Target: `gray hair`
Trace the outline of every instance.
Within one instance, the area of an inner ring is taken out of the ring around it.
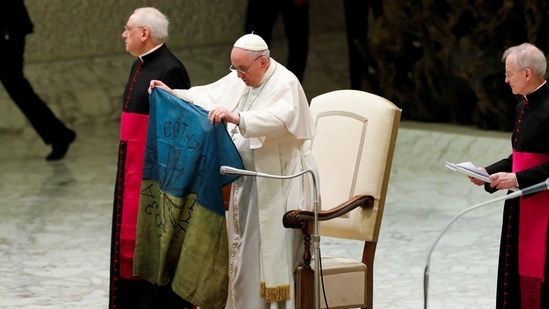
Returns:
[[[258,51],[247,51],[251,59],[256,59],[260,57],[260,56],[264,56],[270,59],[270,50],[268,49],[264,49],[266,50]]]
[[[154,41],[158,41],[158,43],[163,43],[167,41],[168,37],[168,31],[169,21],[167,17],[157,9],[152,7],[145,7],[134,10],[133,16],[137,27],[145,27],[149,28],[150,32],[151,39]]]
[[[515,46],[509,48],[503,53],[502,60],[505,64],[506,59],[510,54],[514,55],[514,61],[517,66],[522,69],[529,68],[532,70],[533,74],[537,76],[544,77],[547,67],[547,61],[544,53],[538,48],[534,45],[530,43],[524,43],[519,45]]]

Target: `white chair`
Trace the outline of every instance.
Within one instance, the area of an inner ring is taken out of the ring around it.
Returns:
[[[364,246],[362,260],[357,261],[347,257],[334,257],[322,256],[321,260],[323,289],[330,309],[345,308],[373,308],[373,267],[375,254],[383,213],[394,151],[400,120],[401,110],[391,102],[377,95],[357,90],[338,90],[319,95],[311,100],[311,110],[316,120],[317,135],[312,142],[312,153],[317,163],[319,174],[321,209],[318,215],[320,235],[355,240]],[[315,308],[313,256],[311,252],[311,235],[314,229],[314,212],[296,210],[287,212],[284,216],[283,221],[286,228],[302,229],[305,241],[305,251],[303,264],[298,270],[296,281],[296,308],[306,309]],[[323,294],[320,295],[321,308],[326,308]]]

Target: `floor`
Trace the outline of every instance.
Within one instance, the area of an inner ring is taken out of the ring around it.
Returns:
[[[100,127],[83,127],[78,130],[79,135],[65,160],[53,163],[43,160],[49,150],[33,135],[1,135],[5,150],[0,153],[0,194],[3,204],[0,222],[0,308],[106,308],[108,293],[110,228],[117,147],[117,124]],[[417,123],[402,121],[399,133],[387,200],[375,262],[374,308],[423,308],[423,282],[428,253],[439,233],[459,212],[472,205],[494,198],[468,182],[465,177],[444,167],[444,161],[459,162],[470,160],[479,165],[487,164],[509,153],[507,134],[446,125]],[[431,254],[428,295],[430,308],[494,308],[495,279],[502,201],[469,213],[453,224]],[[359,258],[362,244],[323,237],[320,248],[323,254],[344,254]]]
[[[466,177],[444,167],[444,161],[457,162],[471,161],[482,166],[506,156],[510,153],[509,133],[490,132],[452,125],[403,121],[400,127],[374,269],[374,308],[424,308],[423,284],[426,264],[430,261],[428,300],[429,308],[465,308],[486,309],[495,307],[495,283],[501,218],[502,202],[496,202],[467,213],[453,224],[428,257],[434,241],[455,216],[468,207],[501,196],[488,194],[469,183]],[[49,150],[29,127],[16,134],[0,132],[0,139],[4,145],[0,154],[0,195],[2,201],[0,225],[0,308],[71,309],[75,308],[100,309],[108,307],[110,231],[118,139],[118,123],[105,121],[94,125],[75,125],[78,137],[64,160],[52,163],[43,160]],[[303,87],[311,97],[323,92],[347,87],[346,62],[344,44],[333,44],[345,36],[339,35],[314,38],[314,46],[330,48],[329,52],[313,48]],[[343,255],[359,258],[362,252],[361,243],[322,237],[320,247],[322,254]]]

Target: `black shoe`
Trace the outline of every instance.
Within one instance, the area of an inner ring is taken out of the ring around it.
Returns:
[[[71,143],[75,140],[76,136],[75,132],[71,130],[69,130],[69,132],[65,138],[61,140],[57,141],[51,143],[52,147],[52,151],[46,158],[47,161],[53,161],[62,159],[66,154]]]

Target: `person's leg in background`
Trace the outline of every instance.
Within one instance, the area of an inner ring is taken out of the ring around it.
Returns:
[[[370,9],[372,9],[374,19],[380,16],[383,12],[382,4],[380,0],[344,0],[344,10],[347,35],[348,50],[350,77],[351,89],[362,90],[375,91],[375,89],[362,89],[363,78],[368,78],[368,63],[364,56],[360,51],[359,44],[365,49],[368,45],[368,33],[369,27],[368,23],[369,19]]]
[[[282,4],[282,7],[281,11],[284,22],[285,32],[288,43],[288,51],[287,66],[290,71],[292,71],[301,82],[303,81],[307,61],[309,45],[309,0],[281,0]]]
[[[245,33],[253,33],[261,36],[271,48],[273,29],[279,14],[282,13],[286,37],[288,42],[287,68],[294,73],[302,82],[306,65],[308,50],[309,24],[309,5],[308,0],[249,0],[247,9],[245,25]]]
[[[76,136],[75,132],[67,128],[53,113],[46,104],[34,91],[29,81],[25,78],[23,69],[24,61],[25,36],[11,34],[13,35],[3,35],[0,39],[0,79],[6,91],[25,116],[44,142],[44,143],[52,146],[52,152],[45,158],[48,160],[57,160],[63,158],[67,151],[69,146],[74,140]]]
[[[272,40],[272,36],[273,28],[280,11],[280,4],[281,0],[249,0],[247,8],[245,24],[245,34],[252,33],[261,36],[269,46]]]

